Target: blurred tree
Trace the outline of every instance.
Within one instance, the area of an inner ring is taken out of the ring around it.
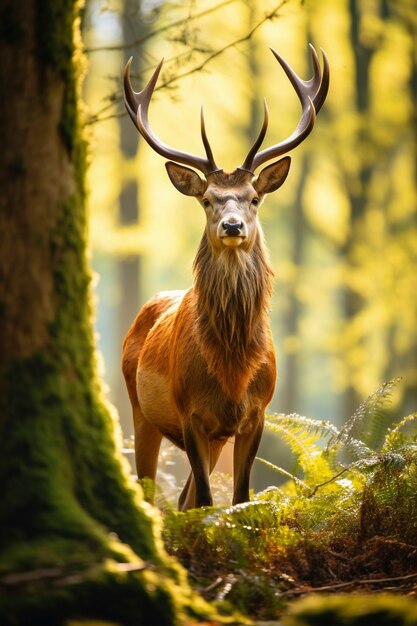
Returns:
[[[268,44],[276,47],[303,77],[310,72],[303,59],[309,39],[326,50],[331,61],[331,89],[310,140],[294,152],[290,178],[278,196],[269,198],[261,212],[277,276],[273,312],[278,356],[280,360],[278,392],[273,407],[278,410],[307,412],[341,421],[353,411],[361,399],[385,380],[401,374],[405,380],[402,412],[412,409],[417,387],[416,288],[416,112],[416,6],[408,0],[344,0],[337,5],[330,0],[280,3],[267,14],[267,2],[209,1],[200,4],[156,3],[146,36],[135,34],[126,42],[109,46],[120,56],[111,71],[107,60],[102,62],[101,73],[116,72],[122,67],[120,48],[135,54],[135,72],[141,59],[147,58],[142,77],[133,76],[135,86],[143,85],[149,70],[164,52],[167,59],[158,87],[173,89],[184,76],[195,75],[181,84],[181,95],[188,101],[175,107],[167,94],[156,97],[151,109],[161,137],[199,149],[199,137],[179,118],[199,105],[202,90],[208,107],[216,107],[220,114],[207,117],[214,140],[219,137],[217,149],[235,164],[246,146],[245,130],[251,139],[258,132],[261,95],[268,95],[271,112],[269,137],[280,137],[296,118],[299,106],[286,82],[280,82],[279,70],[273,74],[267,58],[256,56],[256,46],[263,52]],[[144,296],[156,290],[188,285],[187,273],[201,226],[186,201],[164,188],[165,172],[153,163],[146,148],[138,158],[117,162],[115,176],[137,178],[143,203],[142,239],[134,228],[117,229],[116,255],[126,255],[152,241],[142,267]],[[120,93],[112,93],[113,115],[122,115]],[[196,73],[213,61],[213,72],[205,71],[202,82]],[[112,238],[107,234],[100,239],[107,244]],[[109,115],[108,109],[91,120]],[[109,366],[119,360],[110,355]],[[166,222],[173,226],[167,235]],[[109,211],[117,205],[112,200]]]
[[[323,301],[319,294],[332,290],[339,295],[333,314],[339,315],[337,331],[330,322],[317,333],[318,340],[311,347],[327,353],[333,362],[332,374],[334,383],[343,393],[342,417],[347,417],[355,410],[361,398],[383,382],[396,376],[404,376],[401,413],[413,408],[411,398],[417,394],[417,308],[414,295],[417,286],[415,273],[417,229],[415,138],[416,134],[415,101],[415,83],[417,7],[406,0],[395,3],[388,0],[369,1],[347,0],[336,7],[330,2],[306,4],[306,12],[315,40],[322,42],[332,60],[333,71],[329,98],[324,113],[327,118],[320,141],[312,147],[312,165],[306,183],[310,223],[322,237],[321,249],[332,248],[338,277],[311,295],[308,304],[319,318]],[[318,275],[324,270],[317,266],[314,271]]]
[[[367,207],[369,196],[369,188],[375,163],[368,158],[369,146],[373,140],[369,119],[371,114],[370,107],[370,73],[371,61],[376,51],[377,39],[361,36],[363,16],[359,0],[349,0],[351,49],[353,56],[354,86],[355,106],[359,120],[355,139],[358,152],[358,168],[355,174],[356,181],[347,180],[346,189],[349,199],[351,210],[351,221],[352,225],[342,249],[342,253],[347,263],[352,263],[352,254],[358,235],[358,231]],[[364,305],[363,299],[357,291],[346,284],[344,291],[344,303],[345,317],[348,323],[357,317],[362,310]],[[351,377],[347,376],[348,381],[346,386],[344,412],[347,417],[352,414],[361,401],[360,393]],[[345,171],[346,177],[350,175]]]
[[[344,298],[347,329],[354,344],[350,344],[347,356],[347,379],[345,415],[350,415],[358,404],[363,391],[359,377],[366,378],[365,370],[374,368],[381,382],[401,373],[407,377],[405,386],[416,390],[417,377],[416,358],[417,345],[415,332],[407,332],[417,321],[414,301],[409,302],[408,314],[413,320],[411,326],[398,311],[398,301],[395,295],[399,285],[398,252],[402,257],[402,273],[406,276],[412,269],[415,258],[403,229],[413,227],[409,234],[416,236],[415,176],[411,193],[400,200],[403,194],[396,185],[395,176],[402,178],[403,173],[397,170],[400,159],[411,157],[409,140],[404,133],[404,127],[413,128],[409,113],[405,115],[401,108],[412,102],[412,70],[408,84],[400,72],[397,81],[392,74],[392,82],[383,78],[380,58],[389,50],[402,70],[407,67],[407,39],[397,36],[397,29],[405,35],[410,12],[395,11],[393,3],[382,0],[376,3],[363,3],[356,0],[349,0],[351,50],[353,57],[354,102],[357,118],[351,146],[355,154],[356,168],[344,167],[345,187],[351,209],[351,227],[342,250],[349,272],[345,286]],[[402,105],[378,106],[379,102],[390,102],[391,98],[387,90],[393,90],[402,101]],[[396,206],[400,202],[410,203],[410,210],[405,220]],[[406,331],[409,345],[405,346],[399,338]],[[368,287],[359,277],[360,272],[368,275]],[[379,364],[372,364],[374,350],[379,356]],[[406,288],[401,295],[407,302],[409,295]],[[415,58],[415,49],[411,56]]]
[[[299,295],[300,274],[305,263],[304,254],[305,239],[308,235],[304,215],[304,205],[303,198],[305,185],[308,177],[311,158],[309,151],[304,151],[301,157],[300,173],[298,179],[291,215],[291,227],[289,235],[291,239],[291,256],[290,261],[294,269],[294,274],[287,297],[287,305],[284,323],[285,343],[285,358],[283,366],[284,385],[280,406],[283,413],[291,413],[295,411],[300,398],[301,388],[301,370],[299,365],[300,355],[298,346],[301,329],[300,329],[302,310]]]
[[[119,321],[118,344],[121,348],[126,333],[136,316],[141,302],[140,291],[140,255],[132,253],[118,256],[118,283],[120,287],[120,295],[118,300],[119,310],[118,317]],[[126,168],[128,173],[122,177],[119,201],[119,212],[118,219],[120,226],[137,225],[140,218],[139,195],[137,176],[132,176],[132,169]],[[133,40],[142,40],[149,31],[149,27],[143,19],[140,2],[133,4],[128,0],[122,0],[121,22],[124,45]],[[137,152],[140,134],[134,131],[130,118],[123,116],[119,118],[120,132],[120,149],[124,160],[128,161],[134,158]],[[124,383],[119,377],[117,387],[114,391],[116,404],[121,418],[125,417],[131,420],[131,412]],[[139,54],[136,63],[140,74],[144,68],[145,54]],[[123,65],[127,62],[131,55],[129,49],[123,49]],[[120,364],[120,352],[118,361]]]
[[[181,569],[171,562],[162,549],[157,520],[141,502],[140,494],[127,478],[116,448],[113,417],[103,399],[97,378],[91,326],[90,277],[86,259],[85,171],[86,148],[81,131],[79,99],[82,58],[79,42],[80,5],[76,0],[30,1],[24,3],[6,2],[1,6],[1,142],[0,165],[1,203],[0,217],[1,325],[0,380],[0,480],[3,488],[0,515],[0,584],[3,588],[0,603],[1,624],[61,624],[74,617],[110,619],[128,624],[173,624],[190,609],[196,615],[212,611],[192,595]]]

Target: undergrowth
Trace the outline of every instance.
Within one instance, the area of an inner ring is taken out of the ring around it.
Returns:
[[[271,487],[254,495],[251,502],[231,507],[199,509],[181,513],[165,503],[164,539],[167,549],[187,567],[192,582],[207,599],[228,604],[257,619],[274,619],[290,598],[311,590],[379,591],[389,588],[416,589],[417,529],[417,413],[409,415],[387,430],[384,417],[396,380],[385,384],[370,396],[340,430],[334,424],[296,415],[272,415],[267,418],[266,427],[289,445],[296,459],[296,467],[291,474],[271,460],[257,459],[287,479],[284,485]]]

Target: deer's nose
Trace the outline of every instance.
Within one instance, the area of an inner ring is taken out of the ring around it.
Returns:
[[[231,237],[240,235],[241,231],[243,227],[243,222],[231,222],[225,221],[222,223],[222,227],[226,234]]]

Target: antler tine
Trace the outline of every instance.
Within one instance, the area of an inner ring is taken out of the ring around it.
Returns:
[[[188,153],[174,149],[163,142],[156,136],[150,127],[148,117],[148,110],[150,101],[155,88],[158,77],[163,64],[163,59],[160,61],[151,78],[143,90],[139,92],[135,92],[132,87],[130,77],[131,57],[127,63],[125,68],[124,77],[125,105],[128,113],[135,125],[149,145],[159,154],[176,162],[191,166],[203,172],[206,176],[218,170],[217,166],[214,161],[212,153],[205,131],[203,120],[202,129],[203,141],[206,149],[207,159]]]
[[[206,153],[208,162],[209,162],[211,169],[211,173],[214,173],[216,171],[220,171],[215,162],[214,159],[211,147],[208,140],[205,127],[204,114],[203,107],[201,107],[200,121],[201,125],[201,133],[202,139]]]
[[[329,83],[329,66],[327,58],[323,50],[323,75],[321,72],[319,60],[314,47],[310,44],[313,67],[313,77],[308,80],[301,79],[290,66],[273,48],[270,49],[284,70],[299,98],[302,105],[302,114],[299,122],[295,130],[287,139],[256,154],[255,146],[260,147],[259,136],[240,169],[246,169],[253,172],[264,162],[282,155],[299,145],[308,135],[314,126],[316,115],[324,103],[327,94]]]
[[[322,79],[319,91],[316,96],[314,103],[316,114],[319,112],[327,96],[328,91],[329,87],[330,73],[329,62],[326,54],[322,48],[320,48],[322,54],[323,60],[323,72]]]
[[[267,130],[269,117],[268,113],[268,109],[267,105],[266,98],[264,98],[264,119],[262,127],[258,136],[254,144],[246,157],[245,162],[238,169],[244,170],[251,171],[251,166],[256,154],[260,147],[264,139]]]
[[[137,115],[138,107],[146,103],[146,110],[149,105],[150,100],[157,82],[164,60],[163,58],[156,68],[151,78],[148,83],[142,91],[138,93],[134,91],[131,84],[130,74],[131,64],[134,57],[130,57],[125,67],[124,76],[124,92],[125,96],[124,99],[126,108],[132,120],[139,131],[139,128],[137,122]]]

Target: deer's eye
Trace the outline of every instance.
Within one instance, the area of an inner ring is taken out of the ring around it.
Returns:
[[[207,208],[210,206],[210,201],[206,198],[205,197],[202,201],[204,207]]]
[[[253,206],[257,206],[259,203],[259,198],[256,197],[252,199],[252,204]]]

